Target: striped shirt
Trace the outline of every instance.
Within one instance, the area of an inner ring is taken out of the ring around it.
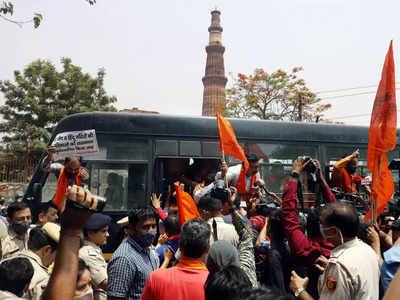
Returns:
[[[107,271],[108,275],[107,292],[108,296],[123,298],[127,300],[140,300],[144,287],[149,276],[152,271],[158,268],[158,264],[153,252],[148,247],[145,251],[132,237],[128,237],[118,248],[113,254],[108,264]]]

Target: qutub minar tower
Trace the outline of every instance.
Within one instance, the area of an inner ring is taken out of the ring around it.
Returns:
[[[224,55],[225,48],[222,44],[222,32],[223,30],[220,24],[220,11],[215,10],[211,12],[212,17],[211,20],[211,25],[208,29],[209,33],[209,43],[206,47],[207,57],[205,72],[205,75],[202,79],[204,87],[202,113],[203,116],[216,116],[217,108],[225,106],[226,98],[225,87],[228,79],[225,77],[224,62],[223,53]]]

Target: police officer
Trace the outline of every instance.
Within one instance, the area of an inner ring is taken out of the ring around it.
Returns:
[[[0,257],[4,259],[10,257],[27,248],[28,234],[28,229],[30,228],[32,219],[31,211],[27,204],[23,202],[15,202],[10,204],[7,210],[8,232],[7,236],[3,237],[0,241],[1,250]]]
[[[359,218],[353,206],[337,202],[334,202],[325,207],[321,214],[321,233],[328,242],[332,243],[335,247],[331,252],[329,260],[323,264],[323,274],[319,277],[318,290],[320,299],[328,300],[338,299],[379,300],[379,279],[380,273],[378,257],[372,248],[358,239],[357,234],[359,230]],[[293,270],[291,281],[291,288],[295,296],[303,300],[312,299],[305,289],[308,282],[307,278],[300,278]]]
[[[86,263],[89,268],[91,275],[94,294],[94,300],[107,300],[106,288],[107,286],[107,265],[100,247],[106,244],[109,235],[108,231],[111,221],[111,217],[98,213],[93,214],[84,228],[84,233],[85,239],[82,247],[79,252],[79,257]]]
[[[55,261],[56,252],[60,237],[60,226],[54,223],[48,222],[42,228],[38,227],[32,228],[29,233],[28,248],[18,253],[17,257],[23,257],[28,259],[31,263],[34,269],[34,273],[24,298],[31,300],[40,300],[50,278],[50,274],[48,267]]]

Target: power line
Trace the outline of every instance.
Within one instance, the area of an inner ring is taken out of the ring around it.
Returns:
[[[370,85],[368,86],[362,86],[358,87],[346,88],[331,90],[324,90],[315,92],[315,94],[330,93],[340,92],[345,91],[359,89],[375,87],[377,87],[377,85]]]
[[[379,86],[375,84],[375,85],[362,86],[356,87],[345,88],[330,90],[324,90],[315,92],[315,94],[328,93],[332,93],[345,91],[352,90],[368,88],[374,87],[378,87]],[[400,84],[400,82],[396,82],[396,84]]]
[[[365,92],[349,94],[333,96],[326,97],[320,98],[321,100],[330,99],[335,99],[348,97],[355,96],[370,94],[373,94],[377,92],[375,91],[368,91],[370,92]]]
[[[363,95],[372,94],[376,94],[376,91],[367,91],[369,92],[364,92],[349,94],[333,96],[319,98],[322,100],[331,99],[338,99],[348,97]],[[396,88],[396,90],[400,90],[400,88]]]

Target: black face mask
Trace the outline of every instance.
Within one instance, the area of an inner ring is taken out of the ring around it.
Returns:
[[[25,222],[21,223],[13,223],[12,226],[13,230],[19,235],[22,235],[26,233],[30,226],[30,223],[28,222]]]

